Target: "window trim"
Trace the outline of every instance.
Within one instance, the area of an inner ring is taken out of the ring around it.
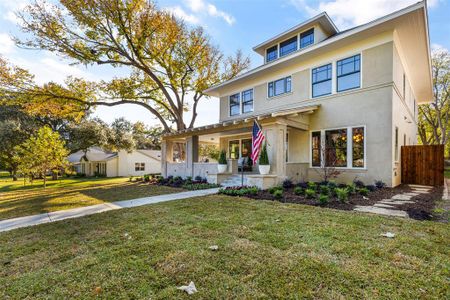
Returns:
[[[367,129],[366,125],[353,125],[351,126],[337,127],[312,130],[309,131],[309,168],[320,169],[325,162],[324,159],[324,154],[320,152],[321,162],[321,166],[312,166],[312,132],[321,132],[321,150],[325,144],[325,131],[344,129],[348,130],[347,131],[347,138],[349,131],[352,137],[352,128],[364,128],[364,167],[353,167],[353,142],[349,143],[347,139],[347,166],[343,167],[335,167],[335,169],[347,170],[364,171],[368,171],[367,156]]]
[[[331,63],[326,63],[322,65],[314,67],[313,66],[310,70],[311,76],[311,99],[313,98],[317,98],[325,96],[332,95],[333,93],[333,70],[333,62],[329,62]],[[313,80],[313,70],[323,67],[327,66],[330,65],[331,69],[331,78],[326,80],[322,80],[314,83]],[[331,82],[331,89],[329,93],[316,96],[313,95],[313,88],[314,84],[316,84],[328,81],[329,79]]]
[[[293,88],[292,85],[292,75],[288,75],[288,76],[283,77],[267,82],[267,94],[266,92],[267,99],[270,99],[279,97],[292,93]],[[276,95],[275,94],[275,82],[282,81],[280,80],[284,80],[284,87],[285,91],[283,93]],[[271,83],[273,86],[273,94],[274,95],[270,96],[269,91],[269,87]],[[287,91],[287,79],[290,78],[290,89],[291,90]]]
[[[336,70],[335,74],[336,80],[336,93],[345,92],[351,90],[360,89],[362,86],[362,53],[358,53],[351,55],[341,58],[335,60],[335,66]],[[359,70],[348,73],[344,75],[338,75],[338,62],[346,59],[354,57],[359,55]],[[358,87],[354,87],[342,90],[339,90],[338,81],[339,78],[342,77],[352,75],[357,73],[358,73],[360,74]]]

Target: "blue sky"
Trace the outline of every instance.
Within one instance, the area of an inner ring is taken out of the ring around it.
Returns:
[[[364,23],[417,2],[416,0],[326,0],[320,1],[298,0],[281,0],[275,1],[251,0],[158,0],[159,7],[170,10],[193,26],[198,25],[205,27],[214,42],[227,54],[231,54],[240,49],[251,58],[253,68],[263,63],[263,58],[252,51],[252,47],[269,38],[323,11],[328,13],[340,30]],[[27,4],[28,0],[0,0],[0,54],[13,63],[28,69],[36,76],[36,80],[41,83],[51,81],[61,82],[66,76],[71,75],[91,80],[108,79],[121,75],[124,71],[105,66],[99,67],[70,66],[69,61],[45,51],[34,51],[18,49],[10,39],[11,34],[20,36],[14,11],[19,10]],[[429,0],[428,5],[431,46],[450,49],[450,22],[447,18],[450,14],[450,7],[449,0]],[[122,116],[132,121],[141,120],[148,124],[158,123],[148,112],[139,107],[127,105],[112,108],[98,107],[94,114],[108,122]],[[199,117],[196,125],[218,122],[218,100],[213,98],[205,101],[199,106]]]

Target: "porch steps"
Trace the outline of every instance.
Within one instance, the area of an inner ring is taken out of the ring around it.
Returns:
[[[239,175],[235,174],[237,175],[232,175],[230,176],[224,181],[220,184],[224,187],[230,187],[241,186],[241,175]],[[247,185],[247,179],[245,175],[244,176],[244,185]]]

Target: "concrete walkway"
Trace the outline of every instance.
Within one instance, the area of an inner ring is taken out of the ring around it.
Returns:
[[[432,187],[428,186],[414,185],[409,185],[411,192],[404,193],[395,195],[389,199],[384,199],[376,203],[372,206],[355,206],[354,210],[361,212],[366,212],[383,215],[390,216],[409,218],[408,213],[401,209],[401,205],[409,203],[415,203],[412,198],[421,194],[425,194],[431,191]]]
[[[76,218],[112,210],[134,207],[150,204],[190,198],[215,194],[218,192],[218,188],[213,189],[199,190],[168,194],[121,201],[107,203],[59,211],[10,219],[0,221],[0,232],[7,231],[18,228],[32,226],[40,224],[53,222],[71,218]]]

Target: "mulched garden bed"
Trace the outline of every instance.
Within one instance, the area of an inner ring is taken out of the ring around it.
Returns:
[[[384,199],[389,199],[395,195],[410,192],[412,192],[411,188],[406,185],[401,185],[394,188],[381,188],[369,193],[367,197],[358,194],[350,195],[347,202],[340,202],[337,198],[333,197],[329,199],[328,203],[324,204],[319,203],[316,199],[309,199],[302,195],[298,195],[294,194],[294,188],[284,189],[283,195],[282,199],[278,199],[271,194],[268,190],[260,190],[255,194],[245,196],[257,200],[266,200],[279,201],[283,203],[295,203],[329,208],[343,210],[353,210],[354,207],[358,205],[365,206],[371,206]],[[430,193],[425,194],[421,194],[412,198],[417,203],[405,204],[397,206],[395,207],[399,210],[403,210],[407,212],[410,218],[418,220],[429,220],[433,219],[433,210],[435,205],[435,201],[442,198],[442,187],[438,188],[433,188]]]

